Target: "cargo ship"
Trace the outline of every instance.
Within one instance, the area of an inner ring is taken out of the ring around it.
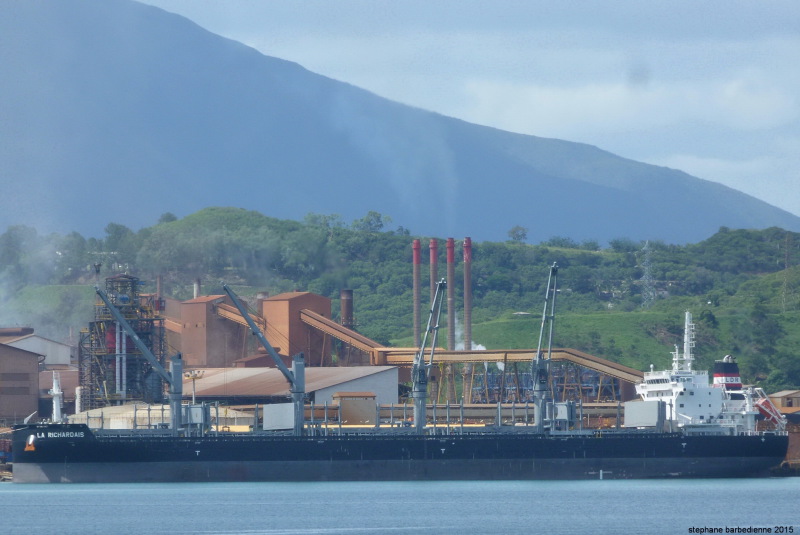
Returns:
[[[557,265],[551,266],[537,351],[533,364],[535,418],[530,425],[489,425],[477,427],[458,422],[444,426],[429,425],[426,416],[426,396],[429,371],[433,364],[444,280],[437,287],[426,334],[412,369],[413,425],[352,428],[304,420],[304,369],[301,355],[295,356],[291,371],[284,366],[255,324],[250,325],[291,385],[293,421],[291,430],[222,433],[207,425],[209,409],[181,405],[180,379],[169,382],[173,421],[170,429],[94,430],[84,424],[48,423],[19,425],[13,430],[14,483],[289,481],[487,480],[675,478],[761,477],[783,461],[789,444],[784,420],[762,391],[742,386],[735,360],[728,356],[715,364],[713,383],[706,372],[693,369],[694,326],[687,311],[683,352],[676,345],[671,370],[646,372],[636,391],[642,399],[625,403],[625,425],[616,429],[584,430],[576,423],[574,403],[554,403],[548,399],[548,376],[555,305]],[[155,368],[165,379],[182,377],[180,356],[173,357],[171,373]],[[548,348],[542,348],[546,324],[550,324]],[[433,337],[428,360],[424,357],[429,333]],[[234,294],[225,286],[239,310],[245,310]],[[756,423],[769,421],[769,431],[759,430]]]

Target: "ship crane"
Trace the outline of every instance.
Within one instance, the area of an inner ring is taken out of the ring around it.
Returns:
[[[114,318],[131,339],[141,353],[147,360],[153,369],[169,386],[169,397],[171,416],[171,427],[174,435],[178,435],[182,427],[182,412],[183,362],[180,352],[170,358],[170,372],[167,372],[122,314],[111,301],[104,291],[96,287],[96,292],[105,304]]]
[[[557,263],[553,263],[549,273],[536,355],[532,363],[532,371],[535,411],[535,429],[537,433],[543,433],[545,420],[547,399],[549,390],[549,366],[551,361],[557,287],[557,278],[558,268]],[[549,324],[547,355],[543,354],[542,348],[546,323]]]
[[[256,325],[247,309],[230,287],[223,283],[223,288],[247,323],[250,330],[258,339],[261,344],[267,351],[277,367],[284,376],[289,384],[294,410],[294,435],[299,436],[303,434],[304,427],[305,393],[305,369],[303,352],[293,356],[293,371],[288,369],[276,351],[266,338],[260,328]]]
[[[441,279],[437,284],[430,312],[426,331],[412,367],[412,396],[414,400],[414,426],[418,433],[422,433],[426,424],[426,411],[428,382],[436,347],[444,292],[447,284],[445,279]],[[425,349],[429,334],[432,334],[432,338],[429,359],[426,364],[425,359]]]

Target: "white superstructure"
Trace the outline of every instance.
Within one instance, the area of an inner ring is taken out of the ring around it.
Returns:
[[[636,391],[645,402],[661,401],[665,404],[667,425],[672,429],[681,428],[688,433],[719,434],[755,434],[757,416],[761,413],[774,422],[780,432],[786,423],[761,389],[742,388],[740,380],[729,383],[738,385],[736,389],[729,388],[724,384],[713,384],[709,381],[708,372],[692,370],[694,359],[692,352],[695,336],[691,313],[687,311],[685,318],[684,345],[682,353],[676,344],[671,370],[654,371],[644,372],[644,381],[636,386]],[[733,362],[731,356],[726,356],[726,363]],[[738,380],[738,366],[735,373]]]

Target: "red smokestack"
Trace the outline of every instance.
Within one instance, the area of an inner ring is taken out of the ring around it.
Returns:
[[[455,350],[455,306],[454,301],[455,297],[454,290],[455,266],[455,246],[453,238],[448,238],[446,243],[447,251],[447,301],[448,323],[448,350]]]
[[[420,313],[420,279],[421,249],[420,240],[416,239],[412,242],[413,258],[413,312],[414,334],[415,346],[419,347],[421,340]]]
[[[472,306],[471,277],[472,246],[470,237],[466,237],[464,241],[463,248],[464,274],[464,350],[472,350],[471,310]]]

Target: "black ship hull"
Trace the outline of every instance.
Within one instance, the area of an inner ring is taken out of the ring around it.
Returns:
[[[320,436],[214,435],[201,437],[116,436],[95,435],[84,425],[37,425],[20,427],[14,430],[14,481],[24,483],[73,482],[332,481],[367,480],[499,480],[753,477],[765,476],[784,459],[789,441],[786,435],[721,436],[707,435],[688,436],[680,433],[647,433],[609,432],[586,435],[539,435],[520,432],[425,435],[376,433]]]

